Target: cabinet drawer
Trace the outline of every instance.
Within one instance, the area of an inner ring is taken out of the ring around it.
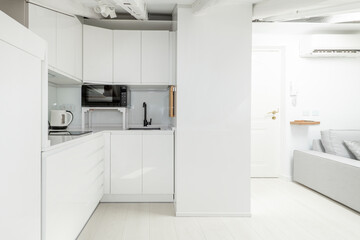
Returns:
[[[43,223],[46,239],[58,240],[67,239],[76,239],[76,237],[84,226],[97,205],[103,193],[104,181],[104,143],[104,136],[100,135],[96,137],[90,136],[88,141],[75,145],[68,149],[49,155],[43,157],[43,212],[45,216],[45,220]]]

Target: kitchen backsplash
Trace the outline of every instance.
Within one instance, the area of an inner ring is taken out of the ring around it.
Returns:
[[[50,110],[68,110],[72,112],[74,116],[73,121],[70,126],[73,127],[80,127],[81,125],[81,86],[71,86],[67,87],[61,86],[61,87],[49,84],[48,95],[49,121],[50,119]]]
[[[152,125],[172,126],[173,122],[173,119],[169,117],[169,94],[167,89],[137,89],[130,88],[131,105],[128,112],[129,126],[142,125],[143,121],[143,102],[147,102],[148,111],[147,115],[149,121],[152,117]],[[69,128],[77,128],[81,127],[81,86],[61,86],[49,85],[49,111],[57,109],[68,110],[72,112],[75,118]],[[91,114],[91,118],[92,126],[122,126],[122,115],[120,112],[109,110],[103,110],[101,111],[93,111]]]

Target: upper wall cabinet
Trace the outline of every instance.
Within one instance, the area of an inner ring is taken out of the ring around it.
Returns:
[[[170,71],[171,64],[170,59],[171,55],[170,46],[170,35],[168,31],[130,31],[116,30],[114,33],[114,83],[134,85],[142,84],[145,85],[168,85],[173,82],[171,78]]]
[[[57,24],[57,12],[51,11],[47,9],[37,6],[38,5],[29,4],[29,29],[38,35],[46,41],[48,45],[48,64],[51,66],[56,66],[56,46],[57,38],[56,40],[57,32],[56,28]]]
[[[84,56],[84,82],[97,83],[108,83],[132,85],[174,85],[174,70],[172,69],[175,50],[171,49],[177,47],[173,43],[174,37],[170,38],[170,31],[143,31],[111,30],[85,25],[83,28]]]
[[[31,30],[47,41],[48,45],[48,58],[49,70],[51,70],[77,80],[82,81],[82,24],[76,17],[63,14],[31,4],[29,4],[29,29]]]
[[[171,82],[170,69],[170,41],[169,32],[165,31],[142,31],[142,42],[141,46],[142,50],[142,84],[168,84]]]
[[[74,17],[70,17],[66,15],[62,14],[57,14],[57,68],[78,78],[78,79],[82,79],[82,24]]]
[[[114,83],[130,84],[141,84],[141,31],[123,31],[115,30],[114,33]]]
[[[177,38],[176,32],[170,32],[170,81],[169,85],[176,85],[177,72],[176,68],[177,64]]]
[[[83,27],[83,48],[84,52],[83,57],[83,72],[84,70],[83,78],[84,82],[99,83],[113,83],[113,31],[108,29],[101,28],[85,25]]]

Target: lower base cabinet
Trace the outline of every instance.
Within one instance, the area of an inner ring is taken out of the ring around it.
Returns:
[[[131,195],[136,199],[152,199],[156,202],[156,195],[173,195],[174,191],[174,139],[172,131],[159,133],[153,132],[142,132],[113,133],[111,135],[111,195],[122,195],[122,199],[131,201]],[[146,194],[149,198],[144,197]]]
[[[142,134],[132,133],[134,134],[125,134],[113,135],[112,133],[111,140],[111,194],[141,194],[142,192]]]
[[[42,193],[43,202],[42,206],[43,222],[42,230],[43,240],[65,240],[76,239],[100,201],[103,195],[104,181],[104,136],[101,134],[83,138],[83,142],[75,144],[73,146],[43,153],[42,165],[43,179]]]
[[[142,194],[173,194],[174,190],[174,152],[173,135],[161,135],[145,134],[142,136],[143,142],[142,146],[143,164],[143,169],[142,167],[143,175],[143,183]]]
[[[174,137],[172,131],[151,132],[139,131],[121,131],[118,133],[114,132],[94,135],[84,137],[79,141],[66,146],[48,151],[42,153],[42,240],[69,240],[76,239],[100,201],[107,202],[173,202],[174,186]]]

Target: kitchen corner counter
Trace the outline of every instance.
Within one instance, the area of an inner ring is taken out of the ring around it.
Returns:
[[[81,129],[68,129],[71,131],[78,131],[80,130],[93,131],[84,135],[65,136],[49,135],[48,137],[50,145],[42,150],[42,152],[47,152],[55,150],[60,150],[68,148],[75,145],[80,144],[100,135],[104,133],[108,133],[120,135],[141,135],[139,134],[150,135],[154,134],[161,135],[172,135],[176,129],[173,127],[161,127],[160,125],[161,130],[124,130],[119,127],[100,127],[89,129],[91,128]],[[134,126],[137,127],[139,126]]]

